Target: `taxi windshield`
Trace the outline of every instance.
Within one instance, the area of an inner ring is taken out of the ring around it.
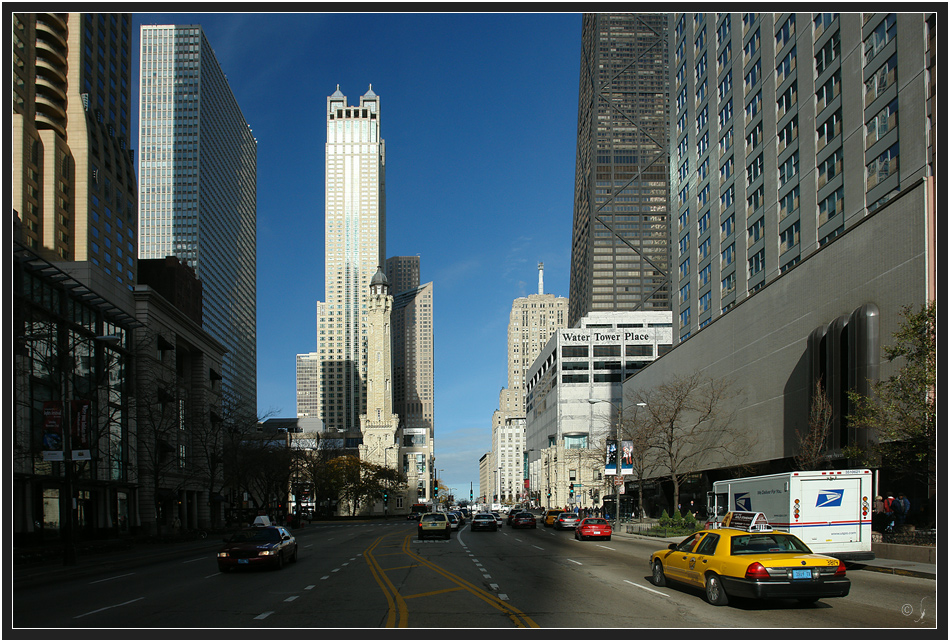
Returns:
[[[779,532],[757,533],[731,537],[731,555],[771,553],[809,553],[813,552],[799,539],[791,534]]]

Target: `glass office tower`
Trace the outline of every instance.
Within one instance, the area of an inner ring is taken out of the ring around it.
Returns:
[[[203,288],[203,326],[227,347],[222,376],[230,403],[236,404],[242,414],[256,415],[256,142],[210,45],[199,25],[142,25],[141,30],[139,144],[139,259],[175,256],[194,268]]]
[[[583,16],[574,211],[568,321],[572,328],[590,311],[669,310],[669,267],[668,74],[668,16],[661,14],[587,14]]]

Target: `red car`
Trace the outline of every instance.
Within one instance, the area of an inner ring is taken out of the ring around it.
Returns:
[[[582,520],[575,528],[575,539],[584,540],[593,537],[597,537],[602,538],[608,541],[611,539],[612,531],[610,524],[605,518],[589,517]]]

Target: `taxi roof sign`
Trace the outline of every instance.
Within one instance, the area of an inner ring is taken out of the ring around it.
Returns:
[[[772,530],[765,515],[760,512],[738,511],[734,511],[726,514],[722,523],[722,528],[730,528],[750,532],[766,532]]]

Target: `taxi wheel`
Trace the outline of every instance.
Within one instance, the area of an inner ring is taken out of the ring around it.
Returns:
[[[728,604],[728,597],[723,587],[720,577],[714,573],[710,573],[707,577],[705,587],[707,601],[711,604],[717,606],[724,606]]]
[[[654,560],[651,582],[656,586],[661,587],[666,586],[666,579],[662,564],[659,560]]]

